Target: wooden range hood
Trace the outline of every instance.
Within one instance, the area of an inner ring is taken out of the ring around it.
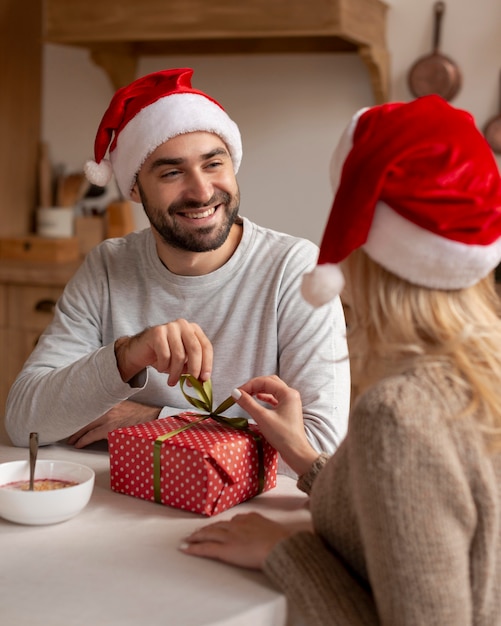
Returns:
[[[44,0],[44,42],[80,46],[89,49],[93,60],[106,71],[115,89],[129,83],[136,77],[137,58],[146,55],[197,54],[224,54],[350,52],[358,53],[366,64],[376,104],[388,101],[389,56],[385,41],[385,21],[387,6],[382,0],[103,0],[92,2],[88,0]]]

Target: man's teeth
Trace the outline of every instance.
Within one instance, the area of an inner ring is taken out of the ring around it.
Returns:
[[[184,213],[185,217],[187,217],[191,219],[201,219],[209,216],[215,213],[215,208],[213,207],[214,208],[210,208],[205,211],[201,213]]]

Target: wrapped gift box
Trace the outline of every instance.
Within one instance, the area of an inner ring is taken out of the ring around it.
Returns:
[[[254,436],[246,430],[238,430],[208,418],[165,440],[166,435],[200,418],[199,414],[188,412],[179,415],[156,420],[148,423],[118,429],[109,433],[108,438],[110,458],[111,487],[114,491],[209,516],[217,514],[258,494],[260,490],[265,491],[275,487],[278,457],[276,450],[261,437],[256,426],[248,425]],[[260,463],[265,476],[261,486],[259,478]],[[260,461],[259,446],[263,454]]]

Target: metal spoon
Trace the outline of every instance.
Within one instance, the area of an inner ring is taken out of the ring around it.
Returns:
[[[29,488],[30,492],[34,490],[34,484],[35,466],[37,457],[38,447],[38,443],[39,441],[37,432],[31,432],[29,438],[29,451],[30,467]]]

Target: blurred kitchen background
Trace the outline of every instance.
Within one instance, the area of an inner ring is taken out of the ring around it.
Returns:
[[[356,110],[376,103],[367,64],[357,52],[237,53],[231,51],[214,54],[210,39],[201,53],[141,56],[137,58],[135,76],[170,67],[191,67],[195,70],[193,84],[219,100],[240,127],[243,138],[244,156],[238,177],[242,194],[241,213],[263,225],[301,235],[318,242],[330,207],[331,193],[328,176],[328,164],[334,146],[345,125]],[[92,155],[96,129],[114,91],[114,86],[107,72],[93,61],[87,47],[43,42],[40,105],[40,139],[47,143],[52,166],[76,173]],[[480,127],[500,112],[501,30],[501,2],[497,0],[447,0],[441,27],[440,51],[456,64],[462,76],[462,85],[452,104],[472,112]],[[389,56],[386,92],[388,100],[410,100],[413,96],[407,84],[410,69],[416,60],[431,53],[435,2],[431,0],[388,0],[384,22],[386,50]],[[165,13],[173,5],[189,14],[200,2],[185,0],[154,2],[137,3],[138,11],[148,11],[149,5],[162,6]],[[334,5],[352,5],[360,20],[372,19],[363,2],[328,0]],[[141,207],[134,207],[134,218],[138,228],[145,225]],[[282,0],[259,2],[272,17],[274,4],[283,5]],[[9,98],[19,107],[24,105],[16,95],[3,93],[0,99]],[[10,235],[9,227],[4,222],[0,227],[0,235]],[[0,5],[18,5],[17,0],[1,0]],[[311,13],[318,9],[314,1],[307,4]],[[14,142],[10,149],[14,161],[16,148]],[[105,7],[108,0],[101,0],[100,5]],[[73,0],[64,0],[69,8]]]

